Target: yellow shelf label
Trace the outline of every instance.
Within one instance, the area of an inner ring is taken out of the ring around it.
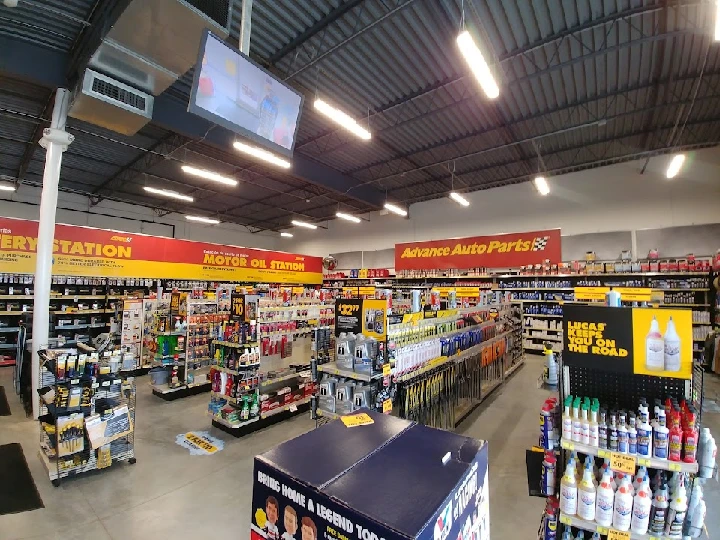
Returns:
[[[681,464],[679,463],[671,463],[673,462],[669,463],[669,470],[678,472],[681,471]]]
[[[390,376],[391,374],[391,367],[390,363],[387,363],[383,365],[383,376]]]
[[[572,523],[572,522],[571,518],[561,515],[560,520],[560,522],[566,525],[571,525]]]
[[[634,474],[637,464],[636,456],[627,455],[615,452],[612,452],[610,456],[610,470],[621,472],[628,474]]]
[[[607,540],[630,540],[631,536],[630,532],[622,531],[618,531],[613,529],[609,529],[607,537]]]
[[[371,296],[375,296],[376,288],[373,286],[362,286],[364,287],[359,287],[359,295]]]
[[[606,527],[600,526],[597,527],[597,532],[598,532],[602,535],[607,535],[609,531],[610,530]]]
[[[637,461],[639,465],[644,466],[650,466],[651,462],[652,461],[648,458],[638,458]]]
[[[372,424],[375,422],[367,413],[361,413],[356,415],[342,416],[340,417],[341,421],[348,427],[354,427]]]
[[[391,399],[388,399],[384,400],[382,405],[383,413],[385,414],[389,414],[392,410],[393,406],[392,401]]]
[[[571,451],[574,450],[574,445],[572,442],[563,440],[561,444],[564,449],[571,450]]]
[[[611,452],[607,450],[602,449],[598,451],[598,456],[602,458],[609,458],[611,453]]]

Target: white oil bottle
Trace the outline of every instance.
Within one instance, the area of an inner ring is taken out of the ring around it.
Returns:
[[[675,372],[680,371],[681,363],[681,341],[679,336],[676,331],[675,325],[672,316],[669,319],[664,337],[664,358],[665,370]]]
[[[601,480],[600,484],[597,489],[596,502],[595,520],[597,524],[606,527],[611,526],[613,519],[614,499],[615,493],[611,484],[611,473],[610,469],[606,469]]]
[[[575,474],[575,464],[572,459],[568,464],[564,475],[561,481],[560,500],[560,509],[562,513],[571,516],[576,515],[578,503],[578,489]]]
[[[577,514],[580,518],[591,522],[595,520],[596,502],[596,488],[594,483],[593,468],[593,462],[587,461],[584,471],[583,478],[578,488],[578,503]]]
[[[664,362],[664,342],[662,334],[660,332],[659,324],[655,316],[653,317],[649,331],[646,337],[646,369],[650,371],[662,371],[665,369]]]
[[[631,489],[629,476],[625,476],[615,495],[613,519],[613,528],[619,531],[629,531],[632,518],[632,514],[633,498]]]
[[[638,534],[642,535],[646,534],[649,526],[650,514],[652,506],[652,494],[649,487],[649,483],[645,480],[643,480],[637,490],[637,494],[635,495],[632,514],[631,527],[632,532]]]

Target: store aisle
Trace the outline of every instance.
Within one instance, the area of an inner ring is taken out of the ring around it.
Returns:
[[[20,514],[0,516],[0,539],[5,540],[35,539],[78,540],[138,540],[152,538],[194,539],[211,535],[218,540],[246,538],[249,523],[252,464],[253,457],[279,443],[313,428],[314,424],[306,414],[241,439],[236,439],[213,429],[212,434],[225,441],[225,449],[213,456],[193,456],[175,443],[175,436],[188,432],[209,430],[210,421],[205,415],[207,395],[200,395],[173,402],[164,402],[152,396],[141,378],[139,385],[137,429],[137,465],[120,464],[111,470],[66,481],[58,488],[52,487],[37,456],[37,425],[25,417],[15,396],[9,395],[13,416],[0,417],[0,444],[20,441],[46,508]],[[542,499],[528,497],[524,460],[525,450],[535,442],[538,434],[538,407],[550,393],[536,388],[536,381],[542,369],[542,358],[530,356],[523,367],[460,426],[460,433],[490,441],[491,538],[516,538],[520,540],[534,540],[544,503]],[[720,504],[719,484],[712,482],[707,491],[708,506]],[[707,377],[708,397],[720,394],[720,379]],[[716,434],[720,431],[720,414],[706,413],[706,420]],[[708,515],[708,526],[712,532],[720,529],[720,516]],[[0,370],[0,383],[9,386],[9,370]]]

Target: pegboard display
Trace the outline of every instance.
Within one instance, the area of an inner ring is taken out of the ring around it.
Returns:
[[[690,396],[686,395],[687,380],[645,375],[623,375],[616,373],[595,370],[583,367],[566,366],[565,370],[569,375],[569,394],[575,396],[587,396],[591,398],[598,398],[602,403],[634,411],[642,396],[650,403],[657,398],[663,400],[668,397],[675,397],[679,400]]]

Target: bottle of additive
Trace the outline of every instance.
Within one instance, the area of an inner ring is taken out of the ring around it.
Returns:
[[[663,485],[656,490],[652,505],[650,521],[650,534],[663,534],[664,532],[665,525],[669,503],[668,502],[668,494],[666,485]]]
[[[675,372],[680,371],[681,363],[681,341],[679,336],[676,331],[675,325],[672,316],[669,319],[664,337],[664,358],[665,370]]]
[[[666,426],[665,410],[661,409],[658,411],[657,424],[654,431],[653,442],[653,456],[658,459],[668,459],[668,444],[669,430]]]
[[[577,515],[582,519],[589,521],[594,521],[596,508],[596,488],[594,482],[592,462],[588,461],[584,470],[583,478],[578,488],[578,504]]]
[[[641,535],[646,534],[649,526],[650,514],[652,506],[652,499],[649,487],[646,482],[642,482],[634,498],[632,514],[631,527],[632,532]]]
[[[693,411],[686,412],[686,426],[683,435],[683,453],[684,457],[683,460],[687,463],[694,463],[696,460],[698,440],[698,435],[696,425],[696,417]]]
[[[595,520],[597,524],[604,527],[608,527],[612,525],[613,517],[615,493],[611,484],[611,471],[606,468],[596,492],[596,503]]]
[[[668,460],[677,462],[681,461],[683,442],[683,431],[680,425],[680,415],[674,411],[671,414],[671,425],[668,437]]]
[[[576,515],[578,504],[578,489],[575,474],[575,464],[572,459],[568,464],[564,475],[561,481],[560,496],[560,509],[562,513],[571,516]]]
[[[615,495],[613,519],[613,528],[619,531],[630,531],[632,517],[633,497],[631,491],[629,477],[625,476]]]
[[[659,324],[655,316],[653,317],[649,331],[646,337],[646,369],[650,371],[662,371],[665,369],[664,362],[664,342],[662,334],[660,332]]]

